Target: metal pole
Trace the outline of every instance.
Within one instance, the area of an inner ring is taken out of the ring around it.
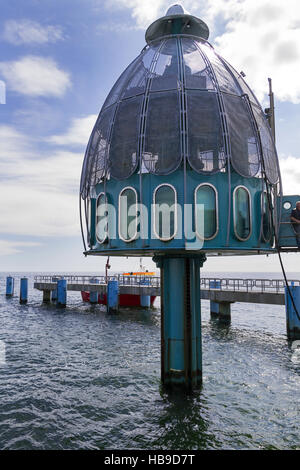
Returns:
[[[274,94],[272,90],[272,79],[270,78],[268,78],[269,86],[269,95],[270,107],[269,118],[269,122],[271,129],[273,138],[275,144],[275,113],[274,98]]]

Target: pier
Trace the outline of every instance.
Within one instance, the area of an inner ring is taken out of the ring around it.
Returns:
[[[232,303],[236,302],[257,303],[281,305],[285,305],[285,285],[284,280],[276,279],[250,279],[204,277],[200,279],[200,295],[201,299],[216,302],[227,302]],[[119,285],[119,293],[133,295],[149,295],[160,296],[161,291],[160,284],[160,277],[147,277],[148,285],[140,283],[136,276],[126,276],[120,275],[104,277],[106,276],[67,276],[60,275],[46,276],[40,275],[34,277],[34,288],[47,293],[53,291],[57,288],[57,282],[51,280],[55,277],[57,279],[65,279],[67,282],[67,291],[74,291],[97,292],[100,294],[106,293],[109,280],[117,280]],[[300,280],[289,280],[289,285],[300,286]],[[214,283],[219,283],[219,288],[212,287]],[[98,284],[94,283],[94,279],[98,279]]]
[[[231,321],[231,304],[238,302],[281,305],[286,305],[287,335],[289,339],[300,339],[300,321],[298,314],[294,308],[295,304],[300,311],[300,280],[288,280],[290,294],[286,288],[284,280],[276,279],[251,279],[203,277],[199,281],[200,286],[199,293],[199,300],[210,300],[210,312],[212,318],[227,322]],[[136,276],[119,275],[111,276],[64,276],[60,275],[46,276],[39,275],[34,278],[34,288],[43,292],[43,302],[54,300],[61,306],[67,306],[67,291],[88,292],[90,296],[90,304],[98,303],[98,294],[106,295],[107,301],[107,311],[111,313],[118,310],[118,301],[120,294],[138,296],[142,299],[141,304],[144,308],[150,307],[150,296],[161,297],[161,278],[156,276],[144,276],[140,278]],[[175,311],[171,307],[170,312],[176,311],[176,305],[180,305],[182,300],[178,292],[179,287],[172,293],[168,287],[165,297],[173,302]],[[166,300],[162,299],[161,303],[162,321],[164,313],[164,308]],[[200,313],[200,302],[194,305],[196,312]],[[187,302],[194,297],[191,292]],[[62,283],[64,287],[60,294],[60,287]],[[294,306],[290,296],[291,292],[294,300]]]

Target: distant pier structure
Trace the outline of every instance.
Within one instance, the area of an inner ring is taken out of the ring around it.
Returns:
[[[283,199],[279,167],[274,138],[274,108],[272,104],[266,115],[252,91],[238,72],[216,52],[208,40],[209,30],[204,21],[186,12],[181,5],[172,5],[164,16],[150,25],[146,32],[146,45],[138,56],[125,70],[115,84],[104,103],[89,140],[82,169],[80,192],[80,210],[85,255],[104,256],[151,256],[161,271],[161,376],[163,384],[171,387],[182,386],[190,390],[202,383],[202,352],[200,298],[200,270],[208,256],[275,253],[275,235],[283,248],[292,249],[296,246],[295,237],[288,221],[287,201],[292,205],[300,196],[287,196]]]

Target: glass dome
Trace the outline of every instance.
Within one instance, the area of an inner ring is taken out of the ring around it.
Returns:
[[[137,171],[162,175],[166,175],[177,170],[185,158],[194,172],[205,174],[226,171],[227,162],[231,162],[233,169],[243,177],[260,177],[264,169],[270,184],[276,184],[279,178],[279,170],[276,152],[269,125],[257,100],[241,76],[225,60],[220,57],[205,39],[185,34],[163,36],[150,42],[122,74],[110,92],[102,108],[91,135],[84,160],[81,181],[81,194],[84,199],[89,194],[90,188],[105,179],[125,180]]]

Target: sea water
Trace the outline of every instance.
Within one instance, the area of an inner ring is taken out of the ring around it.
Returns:
[[[160,304],[158,298],[152,310],[121,309],[118,314],[108,316],[104,306],[83,303],[80,294],[68,292],[67,308],[61,309],[52,304],[42,304],[42,293],[33,289],[33,273],[5,273],[0,273],[0,449],[186,449],[300,449],[299,421],[300,401],[300,355],[286,339],[285,306],[236,303],[231,306],[232,318],[229,326],[210,319],[208,300],[202,302],[203,368],[203,387],[190,396],[168,395],[162,388],[160,382]],[[18,297],[19,278],[25,275],[29,277],[29,299],[27,305],[20,305]],[[5,277],[11,274],[16,278],[14,298],[5,298]],[[235,277],[263,277],[259,274],[235,274]],[[274,273],[262,276],[274,278]],[[298,273],[289,278],[299,279]]]

